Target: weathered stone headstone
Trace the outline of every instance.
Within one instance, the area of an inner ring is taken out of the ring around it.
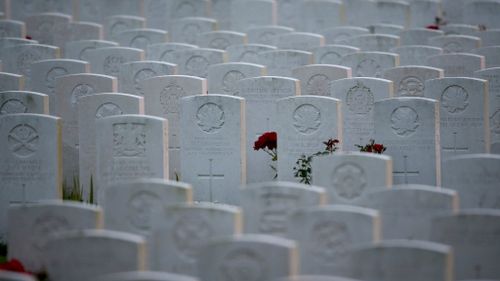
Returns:
[[[123,31],[119,33],[115,36],[115,40],[122,46],[146,50],[148,46],[154,44],[158,44],[167,42],[168,38],[168,34],[166,31],[157,29],[148,29],[144,28],[142,29],[132,29]]]
[[[340,64],[341,57],[347,54],[352,53],[358,52],[361,50],[355,47],[343,45],[324,45],[326,46],[319,47],[313,50],[314,58],[314,63],[321,64],[333,64],[337,65]]]
[[[335,259],[351,246],[361,243],[369,243],[378,242],[381,237],[380,233],[381,227],[380,217],[377,211],[353,206],[331,205],[324,206],[304,208],[292,213],[289,218],[288,225],[287,238],[296,240],[300,246],[300,257],[301,263],[300,270],[301,274],[317,274],[326,270],[335,263]]]
[[[56,115],[56,101],[55,84],[56,78],[66,75],[73,74],[86,73],[90,72],[90,65],[86,62],[77,60],[63,59],[51,59],[49,60],[42,60],[35,62],[31,65],[31,73],[33,73],[31,80],[31,89],[36,92],[47,94],[49,96],[50,114],[52,115]]]
[[[355,26],[341,26],[337,27],[334,27],[328,28],[319,32],[321,34],[325,37],[325,44],[337,44],[341,41],[349,38],[353,36],[361,35],[370,33],[370,31],[366,28]]]
[[[22,75],[4,72],[0,72],[0,92],[7,91],[13,91],[24,90],[24,76]]]
[[[181,167],[180,162],[180,153],[181,143],[179,138],[180,124],[179,116],[180,108],[180,99],[187,96],[198,95],[202,95],[207,93],[207,86],[206,79],[192,76],[178,75],[170,75],[151,78],[142,82],[142,88],[144,89],[145,105],[146,114],[164,118],[168,120],[169,124],[169,171],[170,179],[183,178],[180,172]]]
[[[500,33],[500,29],[492,29],[488,30],[480,31],[476,32],[474,36],[481,38],[481,44],[483,47],[500,45],[500,36],[499,38]]]
[[[90,193],[96,194],[96,190],[90,190],[90,185],[96,187],[95,182],[97,173],[96,170],[96,126],[95,121],[109,116],[127,114],[144,114],[144,102],[142,97],[125,94],[110,93],[85,95],[78,99],[77,104],[78,139],[77,140],[78,147],[79,179],[83,198],[89,199]]]
[[[359,48],[363,51],[387,52],[391,49],[400,45],[400,40],[398,36],[386,34],[364,34],[362,35],[358,35],[350,37],[344,40],[337,42],[340,44],[352,46]]]
[[[104,26],[104,38],[112,41],[116,41],[118,34],[124,31],[134,29],[145,28],[145,18],[128,15],[117,15],[106,18]]]
[[[379,52],[360,52],[348,54],[342,57],[340,64],[351,68],[353,77],[371,77],[382,78],[384,70],[393,67],[399,66],[399,56],[393,53]]]
[[[343,18],[342,14],[343,8],[342,1],[332,1],[317,0],[313,1],[306,1],[302,2],[300,7],[301,13],[301,21],[299,24],[301,30],[309,32],[317,32],[324,29],[332,27],[341,25]]]
[[[498,279],[500,275],[497,261],[500,237],[500,211],[488,209],[478,209],[474,210],[463,210],[458,213],[435,218],[432,223],[432,231],[430,240],[447,244],[453,247],[454,255],[454,261],[453,274],[457,280],[478,279]]]
[[[431,186],[419,185],[401,185],[395,186],[391,189],[377,190],[370,191],[362,195],[354,204],[363,207],[375,209],[379,211],[382,218],[381,235],[384,239],[399,239],[422,240],[428,240],[431,232],[431,221],[436,215],[452,213],[458,211],[459,199],[457,193],[453,190]]]
[[[380,23],[372,25],[370,27],[374,34],[386,34],[398,36],[400,35],[398,34],[404,30],[404,26],[393,24],[383,23]]]
[[[196,44],[196,39],[199,34],[206,32],[214,31],[217,25],[217,21],[211,18],[195,17],[187,17],[172,21],[171,34],[170,32],[171,41],[175,42],[179,42],[191,44]]]
[[[67,27],[65,31],[66,32],[65,36],[66,38],[64,42],[68,42],[82,40],[103,40],[103,28],[101,24],[94,23],[88,22],[70,22]],[[64,45],[60,46],[63,47]]]
[[[441,157],[443,161],[452,156],[463,154],[476,153],[488,153],[490,149],[489,109],[488,100],[487,81],[482,79],[461,77],[454,78],[445,78],[429,80],[426,83],[425,96],[429,98],[435,99],[440,102],[440,133]]]
[[[390,80],[395,83],[393,84],[395,96],[418,96],[423,97],[425,92],[425,84],[427,80],[434,79],[443,78],[444,73],[442,69],[435,68],[431,67],[421,66],[401,66],[399,67],[391,68],[384,70],[384,78]]]
[[[275,0],[250,0],[248,1],[232,1],[230,9],[231,30],[234,30],[244,32],[249,28],[261,26],[269,26],[276,25],[277,21],[277,4]]]
[[[498,189],[498,184],[500,177],[498,171],[500,163],[500,156],[489,154],[471,154],[452,157],[443,162],[443,187],[449,188],[457,191],[460,198],[460,207],[464,209],[469,208],[491,208],[500,209],[500,193]]]
[[[245,78],[264,76],[266,73],[266,68],[261,65],[249,63],[225,63],[212,65],[208,69],[208,94],[215,94],[236,95],[238,90],[236,86],[238,81]]]
[[[0,115],[9,114],[26,113],[45,114],[49,115],[49,96],[40,93],[25,91],[4,91],[0,93]]]
[[[500,67],[498,67],[475,71],[474,76],[481,79],[488,80],[489,103],[489,109],[490,117],[489,123],[490,127],[491,147],[490,152],[493,153],[500,154]]]
[[[392,184],[392,161],[390,157],[383,155],[379,155],[367,153],[351,152],[349,153],[336,153],[333,155],[324,156],[315,158],[312,163],[312,176],[313,184],[324,187],[328,195],[329,202],[336,204],[351,204],[362,195],[374,188],[381,187],[389,188]]]
[[[399,280],[418,281],[424,280],[435,281],[453,281],[453,253],[452,248],[447,245],[425,241],[411,240],[387,240],[374,244],[366,244],[354,247],[346,251],[333,266],[327,268],[319,274],[333,274],[361,280],[374,280],[395,281]]]
[[[268,45],[256,44],[240,44],[238,45],[233,45],[229,46],[226,50],[228,54],[228,58],[229,62],[240,62],[255,63],[259,63],[259,59],[258,55],[263,52],[267,51],[276,50],[277,48],[273,46]]]
[[[244,104],[244,98],[223,95],[196,95],[181,99],[180,122],[180,138],[181,180],[191,183],[194,189],[194,199],[198,201],[208,201],[235,204],[239,202],[239,193],[238,186],[246,182],[246,152],[245,145],[247,145],[244,125],[245,121]]]
[[[8,210],[8,255],[9,259],[17,259],[24,265],[25,269],[31,272],[39,272],[43,271],[45,266],[44,257],[45,246],[48,240],[57,233],[74,230],[93,229],[102,228],[103,224],[102,209],[98,206],[66,201],[49,201],[33,204],[26,204],[12,205]]]
[[[441,182],[441,168],[439,133],[439,105],[438,101],[426,98],[410,97],[401,97],[378,101],[374,103],[375,140],[387,147],[385,154],[392,157],[393,163],[393,182],[396,184],[408,184],[408,183],[440,186]]]
[[[44,13],[40,14],[35,14],[25,19],[26,25],[27,35],[38,41],[41,44],[63,47],[67,39],[65,35],[67,34],[66,31],[67,27],[71,20],[71,16],[63,14],[55,13]]]
[[[438,47],[442,48],[445,54],[450,53],[459,53],[468,52],[473,49],[480,47],[480,42],[481,42],[480,38],[471,36],[461,35],[446,35],[442,36],[438,36],[429,38],[428,41],[429,45]]]
[[[46,199],[57,199],[62,197],[62,158],[61,119],[53,116],[36,114],[9,114],[0,116],[0,136],[2,136],[2,144],[0,150],[2,157],[0,164],[0,204],[0,241],[6,241],[7,207],[13,203],[26,203]]]
[[[163,209],[161,213],[154,218],[159,225],[153,232],[153,236],[151,240],[152,248],[155,254],[151,262],[151,267],[156,270],[164,271],[193,276],[201,276],[205,272],[198,272],[197,267],[197,259],[202,254],[200,251],[203,246],[214,239],[241,234],[242,222],[241,212],[240,208],[228,205],[201,202],[194,204],[183,204],[171,205]]]
[[[197,45],[203,48],[208,48],[222,50],[226,50],[230,45],[243,44],[247,43],[246,34],[238,32],[232,31],[212,31],[208,32],[202,33],[197,36]]]
[[[421,28],[413,28],[405,30],[399,33],[401,46],[406,46],[406,45],[410,46],[415,45],[427,45],[428,39],[432,37],[443,36],[444,32],[440,30],[436,30],[424,28],[420,27]]]
[[[144,90],[142,87],[142,82],[145,80],[156,76],[173,75],[177,74],[177,68],[175,64],[165,62],[151,61],[135,61],[122,64],[119,71],[118,80],[119,91],[122,92],[142,96],[144,95]]]
[[[97,161],[96,170],[97,202],[102,204],[105,194],[106,188],[111,185],[126,181],[129,181],[141,178],[168,178],[168,129],[167,120],[157,117],[141,115],[117,115],[103,118],[96,121],[96,133]]]
[[[0,37],[12,37],[25,38],[26,34],[26,28],[25,23],[21,21],[11,20],[0,20]]]
[[[265,132],[276,131],[277,113],[277,109],[276,100],[290,96],[295,96],[300,94],[300,88],[298,80],[286,77],[266,76],[260,77],[250,78],[239,80],[236,85],[237,91],[236,95],[245,98],[245,104],[246,116],[251,117],[246,119],[246,135],[247,143],[246,147],[247,159],[247,183],[253,182],[270,181],[275,177],[275,172],[269,166],[273,165],[269,155],[263,152],[254,150],[253,143]]]
[[[286,33],[277,35],[273,38],[274,43],[271,45],[274,45],[280,49],[288,49],[306,51],[311,51],[314,49],[325,45],[325,39],[323,35],[318,34],[314,33],[300,32],[290,32]]]
[[[142,270],[146,270],[148,266],[147,257],[146,241],[141,236],[128,233],[105,230],[82,230],[80,231],[68,232],[59,235],[47,242],[44,255],[46,263],[47,274],[51,280],[58,281],[70,280],[79,281],[83,281],[96,278],[101,275],[120,272]]]
[[[413,65],[426,65],[426,61],[428,57],[439,55],[442,55],[443,51],[441,48],[421,45],[407,45],[409,46],[404,46],[393,48],[391,52],[398,54],[399,58],[400,66]]]
[[[475,34],[479,31],[479,27],[477,25],[461,24],[456,24],[450,23],[452,24],[447,24],[442,26],[441,29],[444,31],[445,35],[464,35],[475,36]]]
[[[209,17],[210,15],[211,2],[207,0],[174,0],[169,3],[170,6],[168,10],[168,19],[170,19],[167,24],[167,31],[171,26],[171,22],[174,20],[187,17]],[[215,11],[219,9],[218,4],[220,3],[214,2],[213,5],[214,14],[218,14]],[[215,16],[216,20],[217,18],[220,23],[219,17]]]
[[[117,82],[115,77],[96,74],[85,73],[83,74],[75,74],[67,75],[56,78],[55,97],[56,95],[55,116],[61,116],[63,125],[63,152],[64,174],[66,183],[71,183],[79,173],[78,162],[79,152],[78,131],[79,133],[78,120],[78,109],[77,104],[80,97],[107,92],[117,92]],[[91,179],[82,179],[82,182],[87,182]]]
[[[488,46],[490,47],[485,47],[472,50],[471,52],[485,57],[485,67],[488,68],[495,67],[499,67],[500,65],[500,57],[499,52],[500,54],[500,46]]]
[[[274,42],[273,38],[277,35],[292,32],[295,30],[289,27],[273,25],[269,26],[262,26],[249,28],[246,32],[248,37],[248,43],[250,43],[272,45]]]
[[[120,71],[121,65],[127,62],[138,61],[144,60],[144,51],[139,49],[126,47],[106,47],[93,50],[89,50],[87,54],[88,61],[91,65],[92,72],[111,76],[118,77]]]
[[[485,60],[483,56],[473,54],[465,53],[456,53],[454,54],[447,54],[431,56],[426,59],[426,65],[434,67],[443,69],[445,77],[473,77],[474,72],[485,68]]]
[[[277,151],[279,156],[277,161],[278,179],[288,181],[299,181],[299,179],[294,177],[294,168],[298,159],[303,155],[309,156],[319,151],[323,151],[325,147],[324,142],[330,139],[337,139],[342,143],[342,118],[340,108],[340,100],[331,97],[313,96],[300,96],[296,97],[290,97],[281,99],[277,101],[277,132],[278,138]]]
[[[356,27],[361,26],[368,26],[380,22],[377,12],[376,1],[370,0],[353,0],[344,2],[345,20],[347,25]]]
[[[288,182],[273,181],[244,186],[241,190],[241,206],[243,210],[244,233],[255,233],[275,235],[284,237],[287,233],[289,215],[299,208],[311,207],[326,204],[327,200],[326,192],[323,188]]]
[[[20,45],[31,44],[38,44],[38,41],[29,39],[20,38],[6,37],[2,37],[4,38],[0,38],[0,50],[4,50],[6,48]]]
[[[2,59],[4,67],[3,71],[17,74],[21,74],[25,76],[25,89],[31,89],[31,78],[32,74],[31,69],[32,64],[37,61],[47,59],[56,59],[60,57],[60,49],[57,47],[47,45],[31,44],[27,44],[23,45],[20,45],[3,49],[4,54],[10,54],[8,55],[2,55]]]
[[[301,95],[308,95],[329,96],[330,89],[329,83],[336,80],[347,78],[351,78],[351,70],[350,68],[337,65],[319,64],[312,64],[294,68],[292,71],[292,76],[301,82]]]
[[[374,102],[383,99],[393,97],[393,82],[385,79],[365,77],[358,77],[354,78],[342,79],[330,82],[330,96],[339,99],[343,105],[342,116],[343,114],[343,121],[342,128],[344,141],[342,145],[344,151],[349,151],[360,150],[355,145],[362,145],[367,144],[370,140],[374,138],[374,119],[373,114]]]
[[[389,0],[379,0],[375,1],[376,5],[377,22],[384,23],[395,24],[407,27],[409,25],[410,17],[410,7],[409,3],[405,1]]]
[[[147,27],[167,30],[168,26],[169,28],[170,19],[164,15],[169,14],[169,4],[173,2],[169,0],[144,0],[144,16],[147,22]]]
[[[199,277],[207,281],[250,280],[271,281],[279,277],[284,277],[296,275],[298,273],[299,261],[297,245],[292,240],[266,235],[240,235],[213,241],[201,248],[198,263],[198,267]]]
[[[304,51],[294,50],[275,50],[263,52],[259,54],[259,63],[266,66],[268,75],[279,76],[292,77],[292,69],[301,66],[311,64],[313,61],[313,57],[312,53]]]
[[[109,41],[99,40],[83,40],[77,41],[67,42],[65,46],[64,52],[65,58],[79,60],[88,61],[88,57],[87,53],[89,50],[93,50],[98,48],[109,47],[117,47],[119,43]]]
[[[422,28],[426,26],[435,21],[436,17],[442,17],[442,8],[441,1],[437,0],[420,0],[418,1],[409,1],[410,5],[410,27],[417,28]]]
[[[11,17],[13,19],[24,21],[30,16],[40,13],[55,12],[68,14],[72,14],[72,3],[68,1],[57,0],[53,1],[42,1],[42,2],[34,0],[19,1],[10,1]]]
[[[158,44],[153,44],[148,46],[146,54],[146,57],[148,60],[168,62],[172,63],[176,61],[176,55],[174,55],[174,51],[177,51],[187,49],[192,49],[197,48],[197,46],[183,43],[162,43]]]
[[[227,53],[223,50],[203,48],[198,48],[196,49],[187,49],[175,51],[172,54],[172,62],[177,64],[178,68],[178,73],[185,75],[197,76],[205,79],[208,75],[208,68],[210,65],[227,62]]]
[[[490,29],[496,29],[500,28],[500,21],[497,16],[500,11],[500,3],[493,1],[483,0],[481,1],[464,1],[463,8],[463,22],[467,24],[476,25],[483,25]]]

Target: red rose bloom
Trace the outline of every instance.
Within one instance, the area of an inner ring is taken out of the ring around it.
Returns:
[[[277,136],[276,132],[266,132],[260,136],[254,144],[254,150],[258,150],[262,149],[267,148],[270,150],[276,149],[277,147]]]
[[[427,29],[439,30],[439,26],[435,24],[430,25],[426,26]]]
[[[374,144],[373,147],[374,152],[379,153],[379,154],[383,152],[384,150],[385,152],[385,147],[381,144]]]
[[[0,270],[4,270],[9,271],[21,273],[27,273],[29,274],[25,269],[21,262],[20,261],[16,259],[13,259],[8,262],[0,264]]]

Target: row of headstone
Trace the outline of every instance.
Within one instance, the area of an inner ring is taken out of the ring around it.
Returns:
[[[242,193],[244,214],[237,207],[208,203],[191,203],[190,186],[177,183],[148,180],[112,187],[107,192],[117,196],[110,198],[104,208],[104,226],[102,208],[74,203],[49,202],[34,204],[20,204],[9,208],[9,257],[20,259],[29,271],[47,270],[51,280],[84,279],[108,273],[151,269],[198,277],[202,280],[218,280],[231,272],[217,273],[221,262],[235,263],[247,274],[257,274],[259,278],[250,280],[265,280],[297,274],[339,275],[369,281],[380,273],[379,280],[399,280],[402,276],[396,274],[412,274],[411,280],[422,280],[423,276],[431,280],[449,280],[473,278],[498,278],[499,274],[496,264],[500,212],[490,209],[458,211],[458,196],[453,190],[424,186],[398,186],[393,189],[373,189],[359,197],[352,205],[326,205],[325,189],[281,182],[267,183],[244,187]],[[289,252],[280,253],[274,246],[285,238],[296,240]],[[230,255],[218,247],[236,247],[241,243],[243,253]],[[428,256],[442,252],[446,253],[441,262]],[[78,258],[70,258],[71,252],[79,252]],[[453,256],[449,247],[424,240],[445,244],[453,247]],[[365,265],[362,269],[356,266],[361,259]],[[83,230],[104,228],[110,230]]]

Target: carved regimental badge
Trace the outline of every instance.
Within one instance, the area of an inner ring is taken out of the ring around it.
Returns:
[[[338,196],[344,199],[350,200],[359,197],[362,193],[366,187],[367,183],[366,176],[362,168],[355,164],[351,163],[346,163],[337,167],[333,173],[332,178],[332,184]]]
[[[147,231],[151,230],[152,223],[154,211],[160,210],[162,205],[156,194],[149,192],[145,191],[141,191],[136,193],[131,196],[128,202],[127,209],[127,216],[128,220],[132,227],[141,231]]]
[[[196,55],[191,57],[186,61],[185,68],[187,72],[187,74],[195,76],[204,77],[206,77],[208,73],[209,62],[205,57]]]
[[[179,102],[182,97],[186,96],[184,89],[180,86],[174,83],[171,83],[164,88],[160,94],[160,102],[163,108],[164,113],[178,113],[179,111]]]
[[[414,109],[407,106],[402,106],[397,108],[392,112],[391,117],[391,127],[396,134],[400,136],[407,137],[413,134],[419,126],[419,117],[417,113]]]
[[[469,96],[467,92],[463,87],[457,85],[453,85],[446,88],[443,92],[441,96],[441,103],[442,107],[446,109],[450,113],[454,114],[459,113],[465,111],[469,104]]]
[[[0,115],[6,114],[25,113],[26,113],[28,108],[26,107],[22,101],[15,99],[7,99],[0,107]]]
[[[375,60],[371,59],[365,59],[360,62],[357,65],[355,69],[356,75],[358,77],[375,77],[380,78],[382,73],[382,68]]]
[[[95,93],[95,91],[93,87],[91,85],[87,84],[79,84],[72,90],[71,97],[71,104],[75,107],[77,103],[79,98],[83,96],[91,95],[91,94]]]
[[[398,95],[401,96],[423,96],[424,87],[424,83],[418,78],[416,77],[410,76],[401,80],[399,84],[398,91]]]
[[[135,123],[120,123],[116,124],[113,124],[113,157],[145,157],[146,151],[146,139],[145,124]]]
[[[313,225],[310,236],[313,246],[311,250],[314,254],[313,256],[324,263],[331,263],[337,257],[339,253],[343,252],[351,242],[351,239],[349,235],[347,226],[344,222],[340,222],[333,220],[321,220]]]
[[[156,76],[158,74],[153,70],[148,68],[144,68],[144,69],[139,70],[134,76],[133,82],[134,80],[134,86],[137,91],[142,95],[144,95],[143,91],[142,93],[142,88],[140,83],[145,80],[152,77]]]
[[[46,76],[45,83],[47,87],[52,93],[54,92],[55,84],[55,79],[58,77],[68,74],[68,72],[65,68],[59,67],[54,67],[48,72]]]
[[[350,111],[356,114],[363,114],[363,115],[368,113],[372,110],[374,102],[374,96],[371,90],[362,83],[358,81],[355,86],[349,89],[346,95],[346,103],[349,110]]]
[[[223,78],[222,85],[222,89],[225,93],[226,94],[233,94],[237,91],[236,89],[236,85],[237,81],[238,81],[245,78],[245,75],[239,71],[233,70],[226,73]]]
[[[326,75],[322,74],[317,74],[310,77],[311,78],[307,81],[306,88],[306,94],[311,95],[326,96],[328,93],[328,85],[330,80]]]
[[[321,124],[321,115],[320,111],[316,106],[309,104],[304,104],[295,109],[293,116],[293,125],[298,132],[308,135],[316,132]]]
[[[121,108],[117,105],[113,103],[109,102],[107,103],[105,103],[98,107],[98,108],[95,115],[96,119],[99,119],[104,118],[110,116],[119,115],[123,114],[123,112]]]
[[[226,254],[219,268],[222,279],[221,281],[254,281],[267,280],[267,272],[264,259],[256,252],[250,249],[240,248],[239,249],[235,249]]]
[[[194,262],[197,258],[199,249],[209,240],[213,237],[213,231],[209,223],[205,219],[194,213],[186,213],[177,218],[173,228],[172,229],[172,234],[176,250],[185,261]]]
[[[9,133],[7,137],[9,147],[13,154],[19,157],[28,157],[32,155],[37,151],[38,147],[39,140],[39,136],[37,132],[34,128],[29,125],[25,124],[20,124],[13,128]]]
[[[196,115],[197,123],[201,130],[207,133],[215,133],[219,131],[223,126],[225,122],[225,114],[221,106],[214,103],[206,103],[199,108]]]

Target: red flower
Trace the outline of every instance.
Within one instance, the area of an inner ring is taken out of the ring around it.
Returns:
[[[377,153],[381,154],[382,152],[386,150],[386,148],[381,144],[374,144],[373,147],[374,152]]]
[[[428,29],[438,30],[440,29],[438,25],[434,24],[432,24],[425,27]]]
[[[26,34],[25,39],[32,40],[32,37],[28,35],[27,36]]]
[[[267,148],[270,150],[276,149],[277,147],[277,136],[276,132],[265,132],[255,141],[254,146],[254,150],[258,150],[262,149]]]
[[[30,273],[26,271],[24,267],[20,261],[16,259],[13,259],[8,262],[7,262],[0,264],[0,270],[13,271],[11,272],[25,273],[30,274]]]

